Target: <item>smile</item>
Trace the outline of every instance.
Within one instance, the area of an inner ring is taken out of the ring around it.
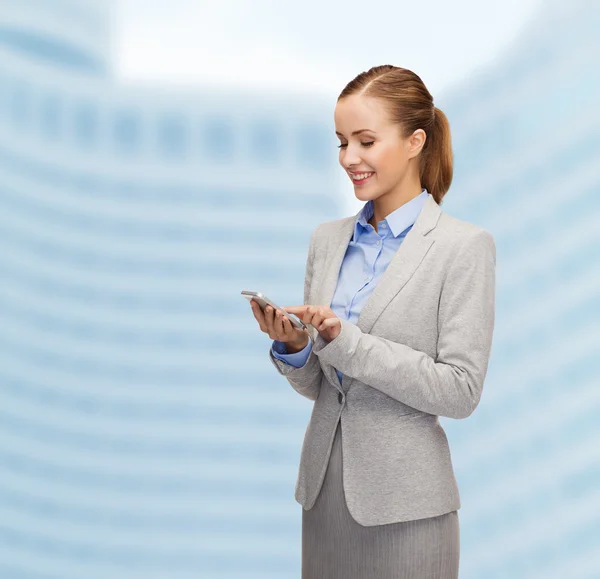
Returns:
[[[364,183],[370,179],[374,174],[374,172],[369,173],[351,174],[351,176],[353,183],[359,185]]]

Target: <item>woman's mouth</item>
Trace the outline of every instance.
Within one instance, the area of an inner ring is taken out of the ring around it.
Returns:
[[[367,182],[375,173],[373,172],[369,172],[367,173],[363,173],[351,174],[351,178],[354,184],[357,185],[361,185]]]

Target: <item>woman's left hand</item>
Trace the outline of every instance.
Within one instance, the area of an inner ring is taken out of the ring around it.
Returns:
[[[314,305],[304,305],[300,306],[282,307],[285,311],[296,316],[302,320],[305,324],[309,324],[316,328],[323,340],[328,343],[337,337],[341,330],[341,322],[339,317],[335,315],[329,307]]]

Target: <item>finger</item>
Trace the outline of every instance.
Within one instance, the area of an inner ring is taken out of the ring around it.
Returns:
[[[296,328],[292,325],[291,320],[287,317],[283,316],[283,327],[285,332],[285,336],[288,340],[289,339],[295,336]]]
[[[315,306],[307,305],[302,307],[303,311],[300,315],[296,314],[305,324],[309,324],[314,316],[316,312]],[[294,313],[293,311],[289,313]]]
[[[286,338],[291,335],[291,324],[288,318],[284,316],[282,316],[282,326],[284,335]]]
[[[315,314],[307,311],[302,318],[301,318],[304,323],[308,325],[312,325],[312,320]]]
[[[271,312],[269,307],[268,306],[263,310],[262,311],[266,326],[271,327],[272,325]]]
[[[308,322],[304,322],[307,323],[318,329],[322,322],[324,318],[324,316],[317,312],[313,312],[309,317]]]
[[[267,327],[267,329],[269,333],[274,335],[274,313],[273,309],[269,306],[268,305],[265,309],[264,314],[265,323]]]
[[[286,312],[296,315],[301,315],[305,313],[305,312],[309,306],[308,305],[305,305],[301,306],[287,306],[283,308]]]
[[[250,300],[250,306],[253,314],[258,321],[262,321],[263,316],[261,311],[257,304],[252,300]]]
[[[283,320],[284,316],[278,311],[276,313],[274,325],[275,330],[280,339],[285,338],[285,329],[283,324]]]
[[[250,300],[250,306],[252,310],[256,317],[258,317],[258,313],[259,311],[262,316],[262,311],[258,305],[258,304],[255,303],[254,300]]]
[[[319,314],[314,321],[314,325],[320,331],[322,331],[334,324],[336,317],[329,317],[325,315]]]
[[[329,318],[324,320],[322,324],[322,329],[321,331],[328,328],[332,328],[338,324],[339,324],[339,320],[336,316],[335,318]]]
[[[254,300],[250,300],[250,304],[252,311],[256,314],[260,313],[261,317],[263,313],[263,312],[259,305]]]

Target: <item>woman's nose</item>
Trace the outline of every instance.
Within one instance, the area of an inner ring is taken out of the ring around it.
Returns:
[[[357,153],[351,152],[346,151],[343,160],[343,165],[347,170],[352,171],[356,168],[360,166],[361,162],[361,159]]]

